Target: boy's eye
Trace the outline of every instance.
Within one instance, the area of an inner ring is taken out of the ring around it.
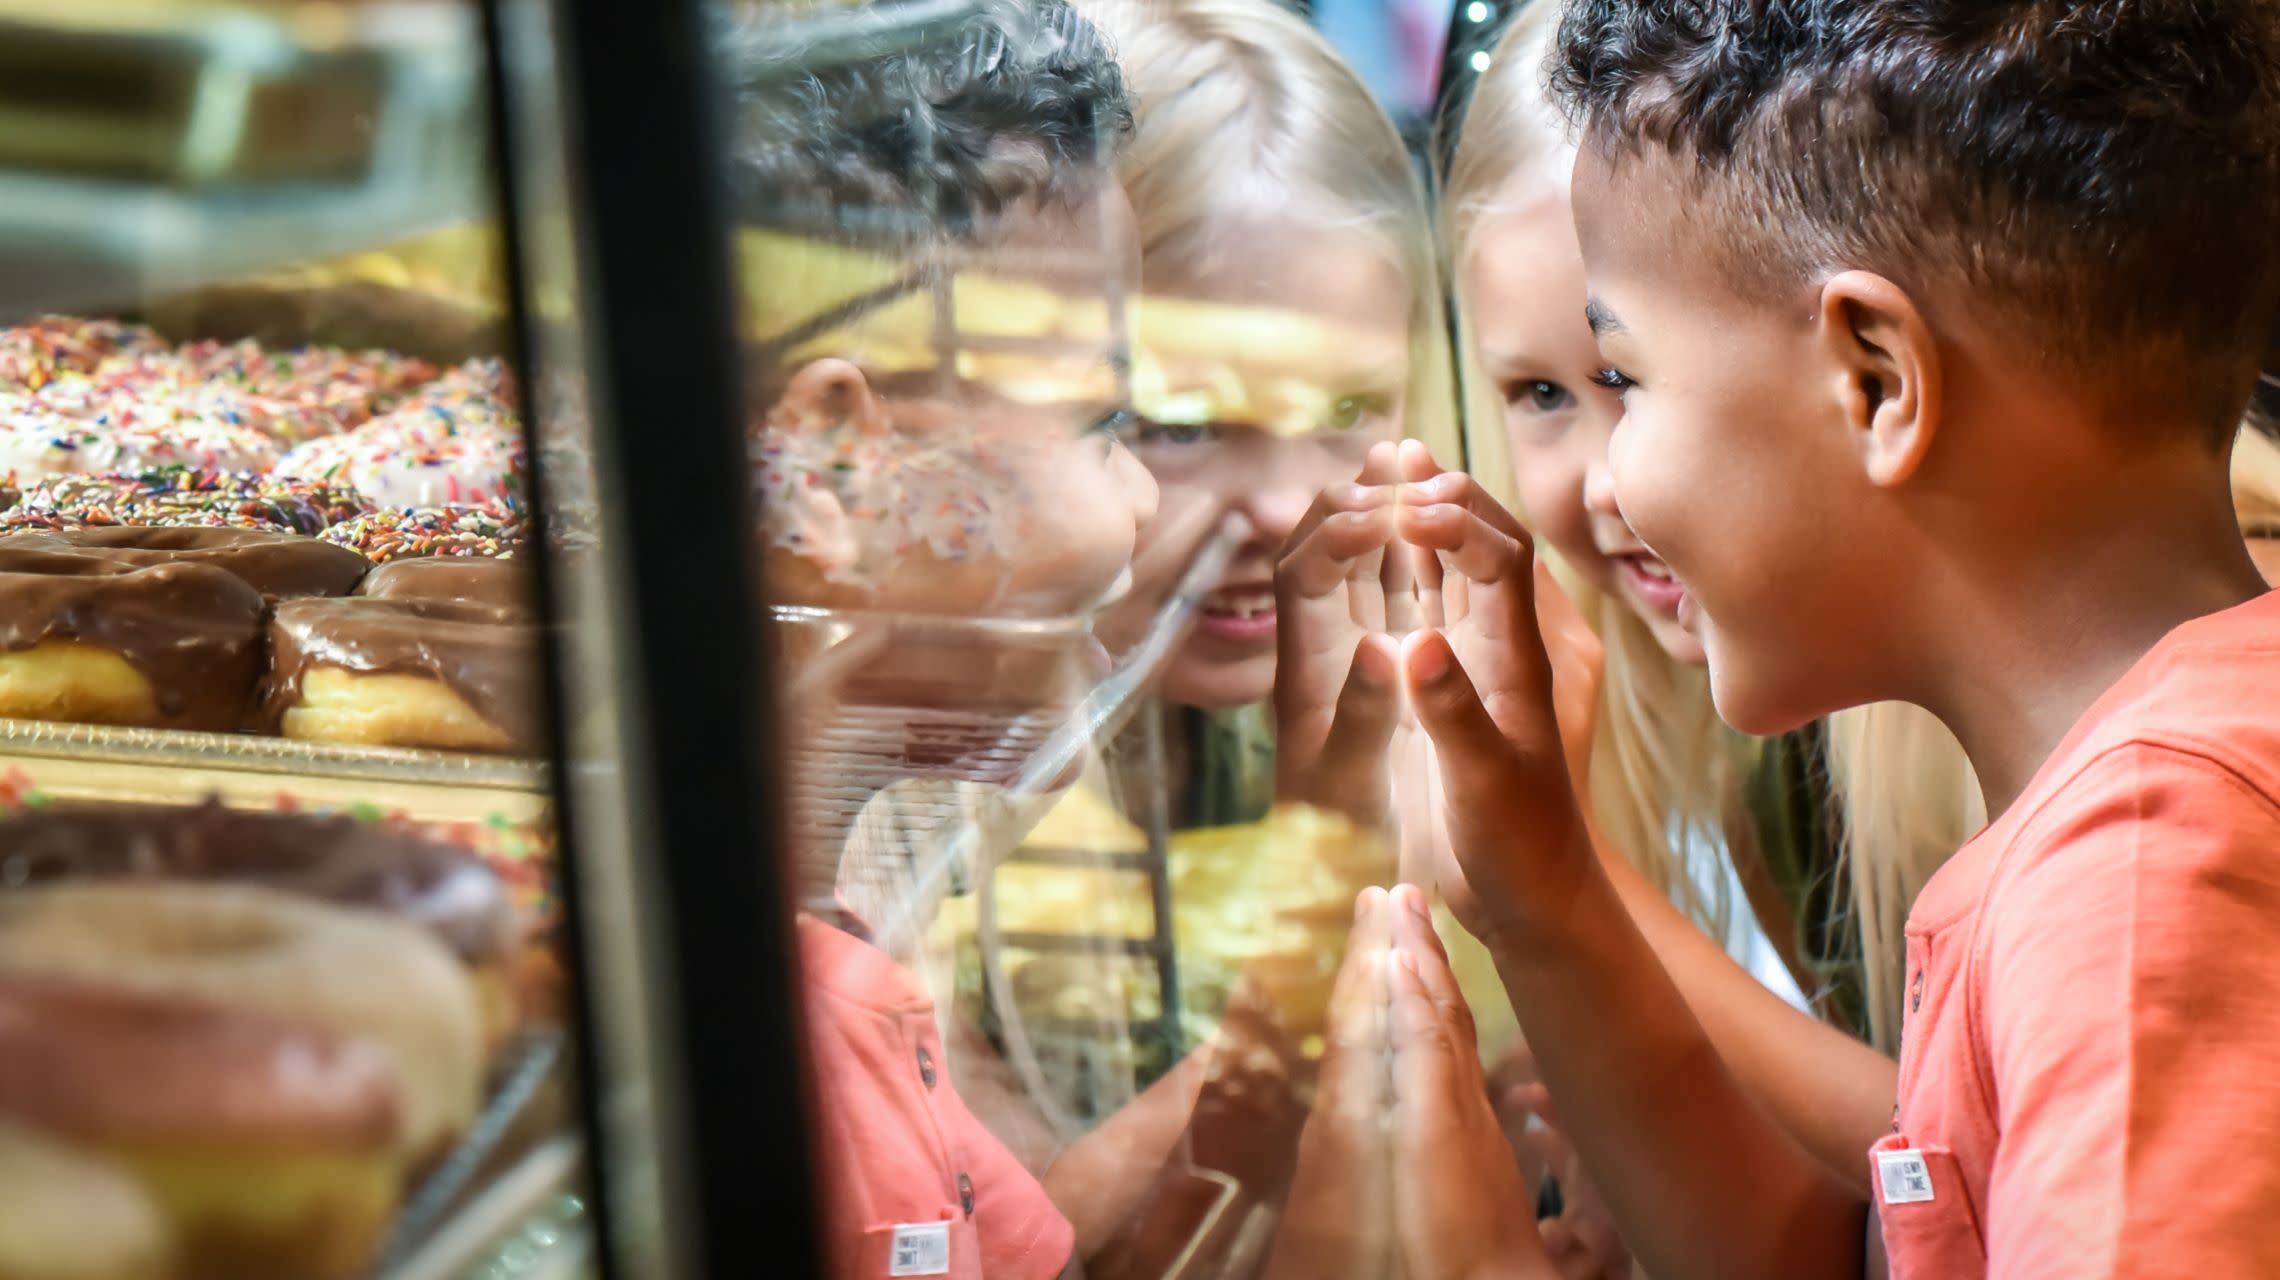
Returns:
[[[1216,430],[1208,424],[1170,424],[1135,418],[1138,427],[1137,437],[1140,442],[1154,444],[1187,445],[1203,443],[1216,438]]]
[[[1612,367],[1603,367],[1592,374],[1592,381],[1597,385],[1614,391],[1619,395],[1635,387],[1636,382],[1618,370]]]
[[[1574,397],[1566,388],[1557,383],[1546,380],[1534,380],[1510,384],[1505,391],[1507,406],[1527,409],[1536,413],[1547,414],[1573,407]]]

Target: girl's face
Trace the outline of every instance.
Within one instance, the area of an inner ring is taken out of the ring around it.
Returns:
[[[1556,191],[1485,217],[1465,269],[1466,298],[1485,374],[1500,394],[1525,522],[1596,589],[1617,598],[1644,620],[1672,659],[1695,666],[1706,661],[1702,645],[1678,620],[1683,591],[1664,564],[1628,528],[1617,509],[1608,464],[1609,438],[1624,409],[1616,393],[1599,384],[1601,362],[1585,313],[1587,295],[1581,253],[1568,199]]]
[[[1161,488],[1164,517],[1142,532],[1138,557],[1186,564],[1188,549],[1156,546],[1174,530],[1211,529],[1213,521],[1179,518],[1206,508],[1232,520],[1238,544],[1233,561],[1203,601],[1195,627],[1168,665],[1158,691],[1177,704],[1221,710],[1264,700],[1272,693],[1276,658],[1275,567],[1283,546],[1321,488],[1356,478],[1372,443],[1399,438],[1401,407],[1407,384],[1411,293],[1403,276],[1370,241],[1357,235],[1279,231],[1246,240],[1241,272],[1216,273],[1208,287],[1182,288],[1160,313],[1178,312],[1179,349],[1142,355],[1165,371],[1174,393],[1160,400],[1190,404],[1189,412],[1150,414],[1150,396],[1139,395],[1141,417],[1128,439]]]

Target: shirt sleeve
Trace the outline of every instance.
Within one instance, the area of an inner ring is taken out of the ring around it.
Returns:
[[[2102,757],[2068,788],[2068,808],[2046,813],[2000,869],[1983,925],[1979,1036],[2001,1132],[1983,1216],[1993,1277],[2280,1276],[2280,1027],[2280,818],[2272,799],[2205,757],[2141,743]]]

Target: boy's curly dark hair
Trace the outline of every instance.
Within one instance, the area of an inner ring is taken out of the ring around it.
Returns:
[[[1062,0],[989,0],[951,29],[913,50],[807,69],[812,51],[786,45],[780,23],[751,22],[725,39],[735,100],[732,112],[737,194],[746,217],[770,223],[819,224],[843,234],[890,234],[898,224],[956,234],[971,229],[1009,206],[1086,190],[1101,180],[1109,153],[1132,128],[1132,107],[1121,72],[1099,32]]]
[[[2058,366],[2134,397],[2190,404],[2229,439],[2280,310],[2280,10],[2272,0],[1569,0],[1549,82],[1596,153],[1620,162],[1646,148],[1665,153],[1689,176],[1736,282],[1771,290],[1850,266],[1876,270],[1913,289],[1958,289],[1997,307]]]

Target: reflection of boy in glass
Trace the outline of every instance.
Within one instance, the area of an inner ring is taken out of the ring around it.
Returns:
[[[1084,612],[1121,586],[1138,527],[1154,512],[1155,486],[1113,439],[1122,393],[1117,297],[1137,258],[1128,213],[1096,154],[1129,120],[1121,79],[1090,27],[1055,1],[986,6],[947,36],[912,53],[787,74],[792,57],[731,56],[732,72],[754,81],[738,105],[739,174],[772,230],[748,238],[761,414],[752,439],[771,591],[780,602],[929,614],[1035,618]],[[953,1088],[931,1001],[915,977],[870,941],[864,921],[827,908],[801,913],[798,928],[835,1276],[1051,1277],[1075,1267],[1073,1230],[1036,1181],[974,1118]],[[942,320],[983,322],[1007,310],[984,303],[1024,298],[1050,341],[993,341],[974,359],[932,345]],[[834,885],[804,858],[803,902],[828,902]]]

